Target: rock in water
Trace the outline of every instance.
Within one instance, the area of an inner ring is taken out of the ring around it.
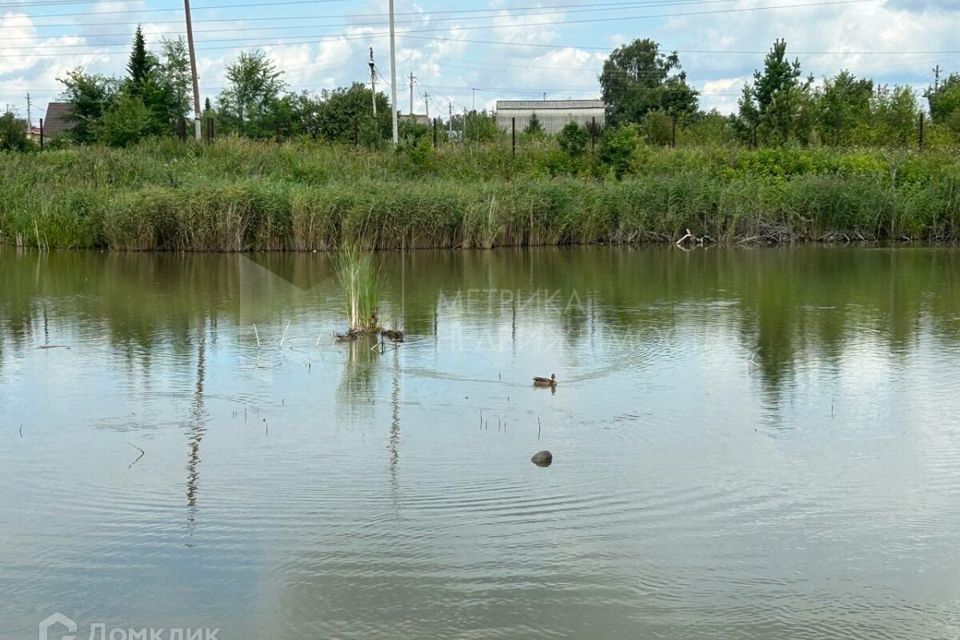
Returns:
[[[552,462],[553,457],[550,451],[547,450],[543,450],[538,452],[532,456],[531,461],[535,464],[542,467],[550,466]]]

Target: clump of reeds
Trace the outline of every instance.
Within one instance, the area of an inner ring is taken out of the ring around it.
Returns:
[[[337,253],[335,263],[336,275],[345,295],[349,327],[347,335],[352,336],[367,333],[377,333],[380,329],[379,318],[380,270],[371,251],[364,250],[357,242],[343,245]]]

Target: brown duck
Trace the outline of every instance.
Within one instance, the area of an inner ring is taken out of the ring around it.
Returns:
[[[554,388],[557,386],[557,381],[555,373],[548,378],[542,377],[533,377],[533,383],[535,387],[539,387]]]

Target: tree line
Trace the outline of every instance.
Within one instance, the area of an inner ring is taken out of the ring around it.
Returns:
[[[657,42],[640,38],[613,51],[604,64],[599,79],[607,112],[607,129],[631,129],[618,135],[660,145],[675,143],[678,129],[698,144],[875,146],[908,145],[916,141],[921,114],[920,97],[910,85],[885,86],[843,71],[818,85],[812,75],[804,76],[799,59],[789,60],[786,41],[777,39],[752,79],[742,89],[737,112],[729,116],[701,109],[699,92],[689,85],[677,52],[663,52]],[[379,146],[391,136],[390,104],[386,96],[359,83],[317,93],[289,91],[282,72],[263,51],[243,53],[226,67],[226,85],[213,103],[207,98],[202,117],[215,120],[218,133],[256,139],[301,137]],[[65,87],[61,98],[70,104],[69,117],[72,127],[59,144],[102,144],[120,148],[150,137],[174,136],[179,122],[189,116],[193,98],[187,51],[183,39],[161,40],[158,53],[149,52],[142,30],[138,27],[123,78],[108,77],[76,68],[57,80]],[[939,142],[956,143],[960,138],[960,74],[952,74],[924,92],[931,122],[927,135]],[[497,129],[494,114],[474,111],[456,115],[435,134],[445,139],[449,128],[461,139],[487,141],[505,135]],[[27,149],[26,123],[9,113],[0,118],[0,149]],[[596,133],[567,127],[559,142],[574,154]],[[400,132],[405,139],[420,140],[430,133],[429,128],[403,117]],[[535,115],[522,133],[530,137],[544,137],[543,130]]]
[[[731,143],[772,146],[794,143],[806,145],[859,146],[907,145],[917,139],[922,112],[919,94],[909,85],[883,86],[867,78],[860,78],[845,70],[817,85],[812,75],[804,76],[799,59],[789,60],[786,40],[776,40],[765,58],[763,65],[743,87],[736,113],[728,116],[699,108],[699,93],[688,84],[677,53],[663,53],[656,42],[645,38],[616,49],[605,62],[600,80],[608,110],[608,124],[616,126],[635,126],[647,141],[667,144],[675,123],[692,132],[700,143]],[[956,143],[960,138],[960,74],[952,74],[925,91],[931,126],[928,133],[943,142]]]

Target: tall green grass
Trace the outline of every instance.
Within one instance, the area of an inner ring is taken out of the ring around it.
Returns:
[[[349,244],[339,250],[336,257],[335,268],[338,280],[345,294],[350,334],[361,332],[372,333],[379,330],[379,312],[380,274],[372,253],[361,248],[359,244]]]
[[[556,150],[546,145],[522,149],[514,159],[505,147],[448,147],[415,154],[371,151],[305,142],[277,145],[227,140],[200,147],[165,140],[124,150],[81,148],[28,155],[0,154],[0,242],[55,248],[102,248],[118,250],[330,250],[354,244],[370,249],[673,241],[690,231],[723,243],[750,240],[890,239],[953,240],[960,234],[960,160],[947,153],[804,149],[749,150],[718,148],[666,150],[641,147],[633,156],[628,174],[618,181],[592,156],[557,171]]]

